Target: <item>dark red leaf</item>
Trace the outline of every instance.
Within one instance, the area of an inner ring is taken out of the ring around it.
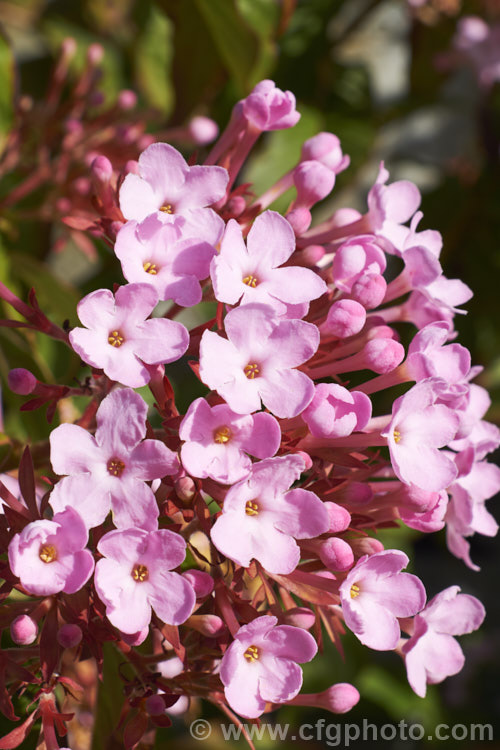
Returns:
[[[40,517],[36,501],[35,479],[33,463],[29,446],[26,446],[21,459],[19,470],[19,483],[22,495],[33,519],[38,519]]]
[[[26,738],[37,716],[38,712],[34,711],[22,724],[0,739],[0,750],[11,750],[18,747]]]
[[[40,658],[42,669],[42,674],[45,681],[49,681],[58,663],[60,651],[60,648],[57,639],[58,622],[57,615],[57,607],[53,606],[46,616],[40,639]]]
[[[148,717],[144,712],[139,712],[129,720],[124,730],[123,740],[125,749],[130,750],[138,744],[146,731],[148,726]]]

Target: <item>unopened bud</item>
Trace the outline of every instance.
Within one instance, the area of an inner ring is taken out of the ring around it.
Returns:
[[[309,227],[312,221],[312,217],[310,211],[304,207],[298,207],[287,213],[286,218],[291,225],[296,236],[301,236]]]
[[[193,587],[197,599],[203,598],[209,595],[212,591],[214,587],[214,580],[207,572],[194,569],[186,571],[181,574],[191,585]]]
[[[302,161],[296,168],[293,174],[293,178],[297,193],[296,205],[310,208],[316,203],[322,200],[329,195],[333,188],[335,183],[335,173],[319,161]]]
[[[345,508],[331,501],[324,502],[324,504],[328,512],[330,525],[329,530],[330,533],[339,533],[346,530],[349,526],[351,522],[351,515]]]
[[[186,621],[185,625],[192,628],[205,636],[213,638],[220,636],[226,631],[226,627],[222,619],[215,615],[208,614],[204,615],[193,615]]]
[[[307,630],[314,626],[316,619],[314,612],[311,609],[304,607],[296,607],[285,611],[284,616],[287,624]]]
[[[127,644],[134,647],[140,645],[145,641],[148,636],[149,632],[149,626],[143,627],[143,629],[132,634],[120,633],[122,640]]]
[[[34,375],[28,370],[24,368],[13,368],[8,374],[8,385],[11,391],[19,395],[27,395],[32,393],[35,389],[38,381]]]
[[[384,374],[392,371],[404,360],[405,352],[404,347],[398,342],[388,338],[378,338],[368,341],[363,350],[364,357],[367,368],[378,374]]]
[[[92,163],[91,168],[92,177],[96,182],[108,185],[113,175],[113,168],[109,159],[105,156],[99,154]]]
[[[82,639],[82,630],[77,624],[63,624],[57,633],[57,639],[60,645],[64,648],[73,648],[79,645]]]
[[[149,715],[154,716],[160,715],[164,713],[166,707],[165,702],[162,695],[150,695],[146,700],[145,707]]]
[[[387,288],[387,284],[384,278],[381,274],[373,273],[367,273],[360,277],[353,285],[351,289],[351,296],[368,310],[374,309],[381,304],[385,296]]]
[[[126,111],[134,109],[137,104],[137,94],[133,91],[128,89],[124,89],[119,93],[117,101],[118,106],[121,110]]]
[[[352,685],[348,683],[337,683],[326,690],[322,692],[314,694],[300,694],[290,701],[292,705],[311,706],[328,710],[336,714],[348,713],[359,701],[360,695],[357,689]]]
[[[384,545],[377,539],[368,536],[350,540],[350,544],[356,557],[361,557],[365,555],[372,555],[384,550]]]
[[[366,310],[364,306],[355,300],[345,299],[333,303],[328,312],[327,319],[325,323],[325,329],[333,335],[339,338],[347,338],[355,335],[363,329],[366,321]]]
[[[28,615],[20,615],[13,620],[10,626],[10,631],[12,639],[17,645],[29,645],[34,642],[38,634],[38,627],[36,622]]]
[[[104,49],[102,45],[97,43],[93,43],[88,47],[87,52],[87,61],[93,66],[98,65],[102,60],[104,56]]]
[[[188,131],[190,136],[195,143],[199,145],[204,145],[212,142],[218,137],[219,129],[215,121],[210,118],[203,116],[196,116],[188,123]]]
[[[182,477],[177,480],[174,485],[176,493],[179,499],[184,502],[190,502],[196,494],[196,486],[192,478],[185,476],[187,477]]]
[[[354,563],[354,555],[351,546],[344,540],[338,537],[333,537],[322,542],[319,551],[319,555],[322,562],[330,569],[337,571],[345,571],[351,568]]]

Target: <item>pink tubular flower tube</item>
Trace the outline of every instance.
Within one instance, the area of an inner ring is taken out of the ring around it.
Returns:
[[[426,598],[425,590],[421,581],[414,575],[400,572],[409,562],[408,557],[400,550],[385,550],[369,556],[363,556],[349,573],[339,589],[345,622],[347,626],[363,644],[375,650],[392,650],[396,647],[400,637],[400,629],[397,618],[413,616],[423,608]]]
[[[185,442],[181,450],[181,459],[184,467],[189,474],[196,477],[209,477],[224,484],[233,484],[241,480],[249,474],[252,466],[251,460],[247,454],[263,459],[273,456],[280,446],[281,434],[278,422],[272,415],[262,412],[251,415],[238,415],[223,403],[210,408],[205,399],[199,398],[191,404],[180,426],[179,437]]]
[[[175,625],[185,622],[190,615],[195,604],[195,595],[191,584],[179,574],[171,571],[185,561],[186,543],[180,535],[165,529],[148,532],[135,528],[112,531],[103,536],[96,547],[103,557],[96,565],[95,582],[97,593],[106,606],[106,614],[111,623],[124,633],[133,634],[148,626],[151,619],[151,609],[165,623]]]
[[[319,341],[319,332],[315,325],[298,320],[283,320],[276,317],[272,307],[253,303],[230,311],[224,321],[228,340],[208,330],[203,333],[200,346],[200,375],[203,382],[216,391],[225,399],[232,410],[240,414],[247,414],[260,409],[261,401],[276,417],[287,418],[297,416],[310,402],[314,393],[313,382],[308,376],[295,368],[307,361],[316,351]]]
[[[465,659],[462,651],[454,636],[470,633],[480,627],[485,617],[485,611],[481,602],[475,597],[460,593],[459,586],[451,586],[435,596],[415,618],[413,636],[402,646],[409,682],[416,694],[423,698],[426,694],[426,685],[442,682],[446,677],[456,674],[462,669]]]
[[[297,663],[310,662],[317,652],[317,645],[313,637],[303,629],[287,625],[277,625],[278,619],[273,616],[260,616],[238,630],[233,641],[225,653],[221,663],[220,675],[225,688],[224,692],[229,705],[239,714],[246,718],[256,718],[264,712],[267,703],[283,703],[292,700],[300,690],[302,683],[302,671]]]
[[[301,489],[289,489],[294,480],[298,478],[305,467],[303,459],[296,454],[279,458],[266,459],[254,465],[248,478],[232,486],[225,498],[223,512],[212,528],[211,535],[212,541],[220,552],[244,567],[249,567],[252,558],[257,559],[269,572],[279,574],[291,573],[296,567],[300,558],[300,550],[295,539],[310,539],[328,531],[330,524],[329,514],[325,506],[314,493]]]
[[[88,531],[78,513],[73,508],[67,508],[63,512],[55,514],[52,520],[41,520],[30,523],[21,532],[13,537],[9,545],[8,553],[11,570],[17,576],[28,593],[38,596],[44,596],[61,592],[69,594],[74,593],[84,586],[94,571],[94,560],[90,551],[85,548],[88,540]]]
[[[101,403],[96,416],[97,426],[95,436],[90,435],[88,431],[76,425],[64,423],[51,432],[50,438],[52,467],[57,474],[68,475],[57,483],[50,497],[51,506],[57,512],[71,505],[78,510],[88,529],[103,523],[111,508],[115,525],[122,528],[136,526],[150,530],[157,529],[158,507],[152,490],[146,482],[177,472],[179,468],[179,458],[159,440],[145,439],[146,429],[147,406],[141,396],[128,388],[118,388],[109,394]]]
[[[319,438],[338,437],[344,437],[351,434],[355,430],[363,430],[371,417],[372,408],[370,400],[364,393],[353,391],[349,391],[341,385],[321,383],[315,387],[315,394],[311,402],[302,413],[302,417],[307,424],[312,435]]]
[[[74,328],[69,335],[71,345],[85,363],[103,370],[108,377],[130,387],[141,387],[149,382],[150,374],[146,366],[173,362],[185,354],[189,341],[189,335],[183,324],[161,318],[147,319],[158,302],[157,291],[148,284],[129,284],[119,288],[114,297],[111,291],[103,289],[91,293],[82,299],[77,306],[78,315],[85,328]]]

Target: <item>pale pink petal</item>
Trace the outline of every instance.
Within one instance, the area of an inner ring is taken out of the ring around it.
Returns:
[[[136,446],[131,454],[127,465],[133,473],[134,477],[145,481],[149,481],[169,475],[175,474],[179,468],[179,460],[177,454],[171,450],[163,443],[159,440],[146,439]]]
[[[290,418],[299,415],[314,397],[314,385],[312,380],[304,373],[298,370],[282,370],[271,372],[264,378],[258,379],[258,384],[260,395],[264,404],[272,413],[281,418]]]
[[[280,703],[290,700],[297,695],[301,688],[303,679],[302,670],[295,662],[287,659],[282,659],[266,654],[265,654],[262,660],[262,671],[259,683],[259,692],[262,698],[267,701]]]
[[[146,421],[148,409],[147,405],[140,395],[128,388],[115,388],[101,403],[96,415],[97,427],[95,437],[98,444],[103,450],[110,454],[108,458],[112,456],[121,457],[124,452],[128,453],[134,449],[146,435]]]
[[[190,167],[186,175],[183,190],[177,203],[177,208],[204,207],[213,204],[224,196],[229,177],[227,170],[221,167],[215,166],[195,166]]]
[[[151,364],[169,363],[178,360],[186,351],[189,344],[189,334],[186,328],[180,323],[160,318],[155,318],[145,322],[136,329],[137,333],[134,339],[134,350],[137,356],[145,362]]]
[[[149,531],[157,530],[159,511],[153,491],[147,484],[133,477],[123,477],[120,482],[115,483],[111,496],[111,505],[114,523],[117,528],[124,529],[135,527]]]
[[[151,214],[159,209],[162,204],[162,199],[160,195],[155,192],[153,188],[148,182],[137,175],[128,173],[120,189],[120,193],[119,198],[121,210],[125,219],[141,221]]]
[[[275,211],[265,211],[256,218],[248,235],[247,242],[248,251],[251,258],[272,268],[276,268],[284,263],[291,255],[295,248],[295,236],[292,228],[288,221]]]
[[[92,467],[102,461],[101,453],[93,436],[86,430],[76,425],[70,424],[62,424],[50,433],[51,462],[53,470],[59,475],[68,474],[76,474],[90,471]]]
[[[186,621],[191,614],[195,605],[196,601],[194,590],[190,583],[179,574],[165,571],[156,571],[154,577],[155,588],[149,597],[149,601],[156,614],[163,622],[173,625],[178,625]]]

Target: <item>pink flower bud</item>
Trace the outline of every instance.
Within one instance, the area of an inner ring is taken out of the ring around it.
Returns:
[[[222,619],[215,615],[208,614],[204,615],[193,615],[186,621],[185,625],[192,628],[205,636],[213,638],[220,636],[226,631],[226,627]]]
[[[121,637],[124,642],[133,647],[138,646],[144,642],[148,636],[149,632],[149,626],[145,626],[144,628],[137,632],[132,634],[128,634],[120,632]]]
[[[146,699],[145,708],[149,715],[154,716],[160,715],[164,713],[166,707],[162,695],[155,694],[150,696]]]
[[[233,218],[240,216],[246,208],[246,202],[243,196],[237,196],[232,197],[228,202],[225,208],[225,213],[227,212],[228,215]]]
[[[93,43],[88,47],[87,54],[87,59],[89,63],[93,66],[98,65],[102,60],[104,56],[104,50],[103,46],[97,43]]]
[[[188,123],[188,131],[190,136],[195,143],[199,145],[204,145],[212,142],[218,137],[219,129],[215,121],[210,118],[203,116],[196,116]]]
[[[182,477],[176,480],[174,487],[177,495],[180,500],[186,502],[190,502],[196,494],[196,486],[192,478],[185,476],[187,477]]]
[[[381,338],[369,340],[363,349],[363,353],[367,368],[379,374],[384,374],[392,371],[403,361],[405,354],[404,348],[399,342],[386,338]]]
[[[74,181],[73,185],[75,190],[78,194],[82,196],[86,196],[90,194],[91,190],[91,183],[89,179],[85,177],[79,177]]]
[[[356,335],[363,329],[366,321],[366,310],[364,306],[355,300],[345,299],[333,303],[328,312],[325,328],[332,334],[340,338],[345,338]]]
[[[372,501],[373,496],[373,492],[369,485],[359,482],[351,482],[337,492],[336,497],[344,503],[356,505],[365,505]]]
[[[139,175],[139,165],[138,161],[134,160],[128,160],[125,165],[125,170],[124,168],[125,173],[129,173]]]
[[[321,132],[305,141],[302,147],[301,157],[301,161],[315,160],[320,162],[337,174],[345,169],[349,166],[350,160],[349,156],[343,155],[339,138],[331,133],[325,132]]]
[[[312,217],[310,211],[304,207],[298,207],[287,213],[286,218],[291,225],[296,236],[299,236],[306,232],[312,221]]]
[[[351,521],[351,515],[345,508],[331,501],[328,501],[324,503],[329,515],[330,524],[329,531],[331,533],[339,533],[346,530],[349,526]]]
[[[66,37],[63,41],[61,45],[61,52],[64,57],[68,61],[72,59],[76,53],[77,49],[77,44],[74,38],[70,37]]]
[[[32,618],[27,615],[20,615],[13,620],[10,626],[10,631],[12,639],[17,645],[29,645],[33,643],[37,637],[38,633],[38,627],[36,622]]]
[[[323,246],[319,245],[309,245],[293,256],[293,260],[295,264],[307,267],[315,266],[325,255],[325,250]],[[305,209],[296,209],[300,212],[307,210]],[[295,213],[292,210],[289,215]]]
[[[294,705],[307,706],[312,706],[330,711],[336,714],[346,713],[352,709],[358,702],[360,698],[360,694],[354,686],[348,683],[337,683],[321,693],[311,694],[301,694],[291,701]]]
[[[313,626],[316,620],[316,617],[313,611],[305,607],[296,607],[286,611],[284,615],[286,624],[308,630]]]
[[[19,395],[27,395],[33,392],[37,384],[37,379],[30,371],[24,368],[13,368],[8,374],[8,385],[11,391]]]
[[[121,110],[126,111],[134,109],[137,104],[137,94],[133,91],[128,89],[124,89],[119,93],[117,101],[118,106]]]
[[[57,639],[60,645],[64,648],[73,648],[79,645],[82,639],[82,630],[77,624],[63,624],[57,634]]]
[[[293,174],[293,178],[297,193],[296,205],[310,208],[316,203],[322,200],[329,195],[333,188],[335,183],[335,173],[319,161],[302,161],[296,168]]]
[[[203,571],[192,569],[182,573],[182,576],[190,583],[194,590],[198,600],[209,595],[212,591],[214,587],[214,580],[209,574]]]
[[[305,465],[303,471],[307,471],[312,467],[313,463],[311,458],[309,454],[303,451],[296,451],[294,455],[300,456],[304,461]]]
[[[81,134],[84,129],[83,125],[81,121],[75,118],[68,118],[64,124],[65,131],[69,134]]]
[[[155,137],[151,134],[144,134],[139,138],[138,145],[140,151],[145,150],[149,146],[156,142]],[[137,133],[133,132],[131,136],[129,134],[130,142],[132,142],[135,138]]]
[[[383,276],[376,273],[370,273],[362,276],[354,283],[351,289],[351,296],[368,310],[378,307],[382,302],[386,294],[387,284]]]
[[[351,547],[356,557],[361,557],[364,555],[372,555],[384,550],[383,544],[377,539],[368,536],[363,538],[351,539],[350,542]]]
[[[91,168],[92,176],[97,183],[108,184],[113,175],[113,168],[109,159],[105,156],[99,154],[92,163]]]
[[[354,555],[351,546],[345,541],[338,537],[333,537],[321,543],[319,550],[319,555],[322,562],[330,569],[338,571],[344,571],[350,569],[354,562]]]

